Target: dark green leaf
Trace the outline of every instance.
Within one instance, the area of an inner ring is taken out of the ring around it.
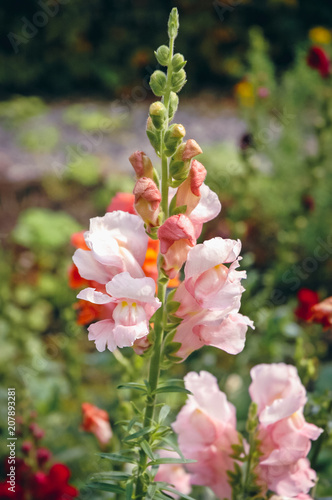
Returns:
[[[142,449],[151,460],[154,460],[155,458],[152,451],[150,446],[146,440],[143,440],[140,444]]]
[[[133,484],[132,482],[128,482],[126,486],[126,491],[125,489],[126,495],[126,500],[131,500],[132,498],[133,488]]]
[[[108,483],[96,482],[92,482],[87,485],[89,488],[116,493],[125,493],[125,489],[117,485]]]
[[[178,458],[158,458],[160,459],[156,459],[150,462],[150,465],[172,464],[179,464],[196,463],[196,460],[180,459],[182,458],[176,459]]]
[[[127,436],[122,440],[125,442],[127,442],[136,439],[149,433],[152,429],[150,427],[148,428],[144,428],[139,431],[136,432]]]
[[[181,393],[192,394],[191,392],[183,387],[172,385],[169,385],[165,386],[159,386],[156,390],[155,392],[158,393],[170,393],[172,392],[177,393],[175,392]]]
[[[97,454],[102,458],[107,459],[112,461],[128,463],[136,463],[136,461],[134,458],[123,455],[119,453],[99,453],[101,454]]]

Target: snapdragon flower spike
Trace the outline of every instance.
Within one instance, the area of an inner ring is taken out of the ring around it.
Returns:
[[[236,416],[235,407],[227,401],[226,395],[220,391],[215,377],[208,372],[202,371],[198,374],[193,372],[188,373],[184,379],[186,389],[190,390],[193,395],[189,395],[185,405],[180,411],[175,422],[172,426],[178,437],[179,446],[185,458],[196,460],[196,463],[187,464],[186,467],[191,475],[191,484],[196,485],[209,486],[214,492],[218,498],[230,500],[232,496],[231,488],[228,482],[227,471],[234,471],[234,462],[232,445],[240,444],[236,427]]]
[[[86,244],[89,250],[77,249],[73,257],[73,260],[78,269],[80,276],[88,280],[92,280],[102,285],[104,285],[120,272],[128,271],[133,277],[137,278],[145,276],[142,270],[148,243],[148,237],[145,232],[143,221],[139,216],[130,214],[122,211],[116,211],[105,214],[103,217],[98,217],[90,219],[90,229],[84,235]]]
[[[92,288],[87,288],[81,291],[77,297],[95,304],[107,304],[110,308],[110,318],[91,324],[88,329],[89,333],[89,340],[94,340],[98,351],[102,352],[107,347],[112,352],[118,347],[120,348],[133,346],[135,341],[148,335],[149,331],[149,320],[162,303],[155,296],[155,281],[151,278],[132,278],[128,272],[118,273],[111,281],[106,284],[106,293],[99,292]]]
[[[259,447],[262,454],[257,471],[260,483],[266,484],[266,488],[280,495],[296,496],[302,493],[306,493],[315,485],[316,473],[310,468],[310,464],[306,457],[311,447],[311,440],[316,440],[323,431],[314,425],[306,422],[303,415],[303,409],[307,399],[305,389],[300,380],[295,367],[281,363],[276,364],[263,364],[255,366],[251,371],[252,383],[249,388],[249,392],[252,399],[258,406],[259,425],[258,430]]]
[[[135,210],[141,217],[147,226],[149,232],[151,227],[155,227],[158,226],[158,218],[160,211],[161,194],[154,181],[147,177],[140,177],[137,181],[133,192],[135,196]]]
[[[214,238],[198,245],[189,251],[185,271],[185,280],[178,288],[173,299],[181,304],[175,314],[183,320],[178,327],[173,341],[182,344],[175,356],[184,359],[195,350],[205,345],[211,345],[232,354],[240,353],[244,346],[247,327],[254,328],[252,321],[239,313],[241,297],[244,290],[240,281],[246,277],[245,271],[236,271],[240,259],[241,241],[237,241],[219,238]],[[230,264],[229,268],[224,264]]]

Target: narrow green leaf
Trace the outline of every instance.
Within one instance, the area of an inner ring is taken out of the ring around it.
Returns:
[[[146,393],[146,389],[144,385],[143,384],[131,383],[127,383],[125,384],[121,384],[116,388],[121,389],[127,389],[138,390]]]
[[[132,500],[133,487],[133,483],[132,482],[128,482],[126,486],[126,491],[125,489],[126,495],[126,500]]]
[[[134,458],[130,457],[117,453],[100,453],[96,455],[98,455],[102,458],[118,462],[131,463],[135,464],[136,462],[136,460]]]
[[[196,463],[196,460],[180,459],[182,458],[176,459],[178,458],[158,458],[160,459],[156,459],[150,462],[150,465],[172,464],[183,464]]]
[[[158,393],[170,393],[172,392],[177,393],[175,392],[180,393],[192,394],[190,391],[183,387],[172,385],[168,385],[166,386],[159,386],[156,390],[155,392]]]
[[[142,449],[151,460],[154,460],[155,458],[155,457],[152,451],[150,446],[146,440],[142,440],[140,444]]]
[[[119,486],[114,484],[97,482],[95,482],[87,484],[88,487],[94,489],[116,493],[125,493],[125,489]]]
[[[127,436],[122,440],[125,442],[127,442],[136,439],[149,433],[152,429],[150,427],[148,428],[144,428],[139,431],[136,432]]]
[[[171,439],[166,437],[166,438],[163,439],[164,444],[165,443],[173,450],[183,459],[185,460],[185,458],[182,452],[177,444]]]
[[[160,411],[158,417],[158,422],[161,423],[166,419],[171,409],[168,405],[163,405],[163,406]]]
[[[99,480],[97,482],[103,480],[108,480],[121,481],[129,479],[131,476],[131,474],[125,472],[117,471],[103,471],[105,472],[95,473],[90,477],[90,481],[92,482],[96,482],[95,480]]]

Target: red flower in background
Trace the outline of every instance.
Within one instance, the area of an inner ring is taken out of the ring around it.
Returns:
[[[0,500],[70,500],[76,498],[79,493],[77,489],[68,483],[71,474],[69,469],[66,465],[59,463],[50,466],[49,462],[52,455],[50,451],[46,448],[39,447],[41,429],[34,423],[28,427],[29,439],[24,441],[21,447],[21,451],[27,458],[16,457],[15,464],[15,479],[12,486],[10,474],[12,465],[8,463],[8,458],[5,464],[6,481],[0,483]],[[17,422],[19,431],[22,425]],[[38,436],[35,431],[36,427],[39,431]]]
[[[325,51],[321,48],[317,46],[311,47],[307,56],[307,64],[314,69],[318,70],[322,77],[325,78],[329,76],[331,71],[330,64],[330,60],[328,56]]]
[[[295,310],[295,315],[300,319],[307,321],[310,319],[312,315],[311,308],[319,302],[319,298],[318,293],[314,291],[306,288],[301,288],[298,293],[297,296],[299,302],[297,307]]]
[[[332,297],[328,297],[328,298],[319,303],[314,305],[311,309],[311,317],[308,319],[313,322],[322,324],[325,329],[329,329],[332,325]]]
[[[63,464],[58,463],[53,465],[50,469],[47,474],[38,470],[31,479],[30,487],[33,500],[68,500],[77,497],[79,493],[77,489],[68,484],[69,479],[71,474],[69,469]]]

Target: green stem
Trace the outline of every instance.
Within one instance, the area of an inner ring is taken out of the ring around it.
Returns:
[[[158,283],[158,297],[162,305],[158,310],[155,319],[155,339],[153,348],[153,352],[150,363],[148,380],[149,384],[149,393],[146,400],[146,404],[144,416],[143,427],[149,427],[153,421],[156,402],[156,391],[158,384],[160,373],[161,352],[163,337],[167,320],[166,307],[166,289],[167,285]],[[163,215],[163,222],[168,216],[168,159],[164,152],[164,136],[169,124],[167,119],[161,135],[161,164],[162,170],[161,191],[162,195],[161,208]],[[145,488],[143,475],[146,469],[148,462],[148,457],[141,448],[138,470],[135,499],[138,500],[143,499],[145,495]],[[168,118],[169,101],[171,89],[171,81],[172,71],[171,62],[173,55],[174,43],[174,39],[170,39],[170,52],[167,76],[166,90],[164,98],[164,103],[167,110],[167,116]],[[161,269],[162,260],[159,255],[158,264],[158,276],[160,279],[163,275]],[[150,436],[149,434],[145,437],[149,442]]]
[[[251,468],[252,460],[252,451],[254,438],[254,434],[252,431],[249,436],[249,452],[245,477],[243,487],[243,498],[246,499],[247,497],[247,487],[248,485]]]

